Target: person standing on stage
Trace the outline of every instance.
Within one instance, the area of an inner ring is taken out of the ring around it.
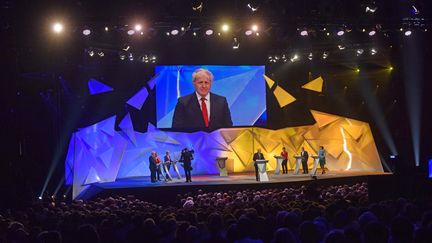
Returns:
[[[327,173],[325,171],[325,166],[326,162],[325,153],[326,153],[324,147],[322,146],[320,146],[320,150],[318,152],[320,168],[322,169],[322,174],[323,174]]]
[[[157,181],[161,181],[161,175],[163,178],[161,168],[162,164],[161,160],[158,156],[156,152],[155,153],[156,167],[157,177]]]
[[[184,148],[182,152],[180,161],[183,162],[184,170],[185,172],[186,182],[192,182],[191,177],[191,171],[192,169],[191,162],[193,158],[191,151],[190,151],[186,148]]]
[[[302,147],[301,155],[301,159],[303,171],[303,174],[308,174],[308,167],[307,163],[308,159],[308,152],[304,150],[304,147]]]
[[[170,167],[173,162],[170,155],[170,153],[167,149],[165,156],[164,157],[164,168],[166,171],[165,170],[166,179],[170,181],[172,180],[172,179],[169,173]]]
[[[285,147],[282,148],[281,156],[283,157],[282,166],[282,173],[284,174],[288,174],[288,165],[287,167],[288,159],[288,154]]]
[[[256,175],[256,181],[260,181],[258,170],[258,166],[256,162],[258,160],[265,160],[265,159],[262,153],[261,154],[261,149],[258,149],[256,153],[254,154],[253,158],[254,164]]]
[[[154,151],[152,151],[150,156],[149,159],[149,165],[151,181],[153,183],[157,182],[156,181],[156,172],[157,168],[156,161],[156,152]]]

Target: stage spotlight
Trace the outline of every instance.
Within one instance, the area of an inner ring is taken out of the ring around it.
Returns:
[[[344,30],[339,30],[337,33],[338,36],[340,36],[344,35],[345,31],[344,33]]]
[[[258,36],[261,34],[258,32],[256,32],[255,35]]]
[[[99,51],[98,54],[99,57],[104,57],[104,52],[103,51]]]
[[[166,35],[169,36],[170,36],[170,32],[166,32]]]
[[[130,49],[130,46],[126,44],[126,46],[125,44],[122,48],[122,50],[127,51]]]
[[[249,36],[253,34],[253,31],[251,30],[246,30],[245,33],[246,36]]]
[[[300,33],[301,36],[308,36],[308,31],[306,30],[302,30]]]
[[[406,30],[404,33],[405,36],[410,36],[412,33],[412,31],[410,30]]]
[[[223,32],[227,32],[229,29],[229,25],[227,24],[223,24],[222,26],[222,30]]]
[[[201,12],[203,8],[203,2],[199,1],[194,1],[193,5],[192,3],[192,8],[194,11]]]
[[[418,15],[420,12],[418,9],[415,5],[412,5],[412,12],[414,15]]]
[[[311,51],[308,56],[308,59],[311,60],[313,59],[313,54]]]
[[[136,24],[134,28],[136,32],[137,30],[138,32],[142,30],[142,25],[138,24]]]
[[[324,53],[323,51],[322,59],[326,59],[329,55],[329,53],[325,51]]]
[[[182,32],[186,30],[185,29],[182,25],[181,30]]]
[[[107,32],[110,30],[108,29],[110,28],[106,27],[103,29]]]
[[[134,35],[135,33],[135,31],[131,29],[132,30],[128,30],[127,33],[129,35]]]
[[[208,36],[212,35],[214,33],[212,29],[209,29],[205,31],[205,34]]]
[[[83,35],[87,36],[91,34],[91,30],[89,29],[84,29],[82,33],[83,33]]]
[[[357,68],[356,67],[355,72],[359,73],[361,71],[359,70],[361,69]]]
[[[346,47],[342,45],[338,45],[338,49],[340,50],[344,50]]]
[[[394,69],[393,68],[391,65],[389,68],[390,71]]]
[[[378,51],[374,48],[373,47],[370,51],[370,54],[373,55],[377,54]]]
[[[171,30],[170,34],[171,32],[171,35],[176,35],[180,32],[176,29],[172,29],[174,30]]]
[[[379,7],[373,6],[366,6],[365,11],[367,13],[375,13],[378,8]]]
[[[89,56],[92,57],[94,56],[95,52],[93,50],[89,50],[88,53]]]
[[[41,200],[42,200],[42,196],[39,196],[38,199]]]
[[[298,60],[299,58],[300,57],[296,54],[294,54],[290,59],[291,62],[294,62]]]
[[[370,30],[372,31],[369,31],[368,35],[370,36],[374,36],[376,33],[376,31],[374,30]]]
[[[364,50],[362,49],[357,49],[356,51],[356,55],[359,56],[363,54],[364,52]]]
[[[57,22],[53,24],[52,28],[55,33],[57,33],[57,34],[62,32],[64,28],[63,24],[62,24],[58,22]]]
[[[129,53],[128,58],[131,62],[132,61],[134,60],[133,54],[131,53]]]
[[[196,36],[198,34],[195,32],[193,32],[193,36]]]
[[[326,36],[330,36],[330,33],[328,32],[327,31]]]
[[[122,53],[119,53],[119,56],[120,60],[125,60],[126,58],[126,54]]]
[[[251,28],[253,32],[257,32],[259,28],[258,29],[258,25],[254,24],[254,26],[253,24]]]
[[[240,44],[237,38],[235,36],[233,39],[232,48],[236,50],[237,49],[239,49]]]
[[[256,12],[259,8],[259,6],[252,3],[248,3],[247,5],[248,9],[252,12]]]

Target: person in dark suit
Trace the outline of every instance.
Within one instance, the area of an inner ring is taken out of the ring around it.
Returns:
[[[182,151],[180,161],[183,162],[184,171],[185,171],[186,182],[192,182],[191,177],[191,173],[192,167],[191,163],[193,158],[192,152],[190,151],[186,148],[185,147]]]
[[[164,157],[164,168],[166,177],[166,181],[167,180],[171,181],[172,179],[169,172],[171,164],[172,162],[173,164],[173,159],[172,161],[170,153],[167,149],[165,156]]]
[[[262,153],[261,154],[261,149],[258,149],[256,153],[254,154],[253,158],[254,164],[256,175],[256,181],[260,181],[258,170],[258,166],[256,162],[258,160],[263,160],[265,159]]]
[[[193,84],[195,88],[195,92],[193,93],[179,98],[174,111],[172,124],[172,128],[208,129],[211,130],[219,128],[230,127],[233,125],[229,108],[226,98],[210,92],[211,87],[213,80],[213,74],[206,69],[197,69],[192,75]]]
[[[156,152],[154,151],[152,151],[150,156],[149,159],[149,166],[151,178],[151,182],[154,183],[157,181],[156,178],[157,167],[156,160]]]
[[[307,174],[308,172],[308,167],[307,163],[308,159],[308,152],[304,150],[304,147],[302,147],[301,155],[301,159],[303,171],[303,174]]]

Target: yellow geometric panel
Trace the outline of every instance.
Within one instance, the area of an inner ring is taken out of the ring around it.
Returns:
[[[273,93],[274,93],[275,96],[281,108],[295,101],[297,99],[294,97],[286,91],[278,86],[277,86]]]
[[[363,126],[361,125],[356,125],[344,124],[346,125],[342,125],[342,126],[346,132],[350,134],[355,140],[359,140],[357,139],[362,135],[363,131]]]
[[[321,76],[309,82],[302,86],[302,88],[317,92],[322,92],[323,83],[324,81]]]
[[[270,78],[265,75],[264,76],[264,77],[269,88],[270,90],[272,88],[275,83],[275,81],[274,81]]]
[[[318,127],[321,128],[341,118],[341,117],[317,111],[313,110],[311,110],[311,112],[315,120],[318,124]]]

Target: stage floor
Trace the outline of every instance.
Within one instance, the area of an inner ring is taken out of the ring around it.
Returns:
[[[110,182],[93,184],[91,185],[100,187],[104,189],[125,188],[148,187],[166,187],[210,185],[230,185],[247,184],[251,185],[258,184],[285,183],[317,180],[352,177],[376,175],[391,175],[391,173],[379,172],[349,171],[329,171],[323,175],[319,170],[314,178],[309,174],[301,174],[295,175],[291,172],[284,174],[274,175],[273,172],[268,173],[269,181],[255,181],[255,173],[240,173],[230,174],[226,177],[222,177],[218,175],[192,175],[192,183],[186,183],[184,178],[180,179],[174,178],[170,181],[160,181],[152,184],[149,177],[137,177],[118,180],[114,182]]]

